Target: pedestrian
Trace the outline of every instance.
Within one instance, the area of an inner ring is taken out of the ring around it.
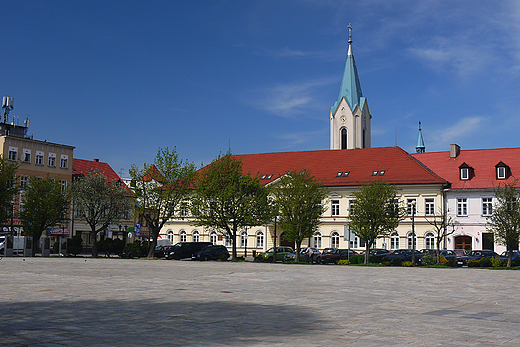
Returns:
[[[307,247],[306,252],[307,255],[311,264],[313,264],[313,255],[314,253],[311,247]]]

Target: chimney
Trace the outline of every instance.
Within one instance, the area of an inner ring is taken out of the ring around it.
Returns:
[[[456,144],[450,144],[450,158],[457,158],[459,156],[460,152],[460,146]]]
[[[99,159],[98,158],[94,158],[93,161],[95,162],[99,162]]]

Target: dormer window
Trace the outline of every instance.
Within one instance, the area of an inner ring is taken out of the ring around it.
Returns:
[[[496,178],[497,180],[506,179],[509,177],[510,173],[510,169],[507,165],[502,162],[499,162],[496,166],[495,164],[496,172]]]
[[[498,167],[496,168],[497,170],[497,179],[505,179],[506,177],[506,168],[504,167]]]
[[[383,176],[385,174],[386,170],[382,170],[379,172],[379,176]]]
[[[379,172],[380,171],[377,170],[373,171],[372,176],[377,176]]]
[[[347,171],[343,173],[343,177],[348,177],[350,172],[351,171]]]
[[[468,165],[469,164],[463,163],[459,168],[460,180],[470,180],[474,175],[473,168]]]
[[[463,180],[468,180],[469,178],[469,168],[460,168],[460,179]]]
[[[337,177],[341,177],[343,174],[343,172],[338,172],[336,176]]]

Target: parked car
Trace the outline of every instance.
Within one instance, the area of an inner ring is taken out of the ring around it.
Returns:
[[[221,245],[210,245],[206,246],[197,252],[192,255],[192,260],[206,261],[209,260],[218,260],[223,258],[228,259],[230,255],[228,250],[225,246]]]
[[[490,250],[473,250],[475,251],[471,251],[468,255],[460,257],[457,258],[457,266],[466,266],[469,260],[476,259],[474,260],[479,260],[483,258],[491,258],[500,256],[495,252]]]
[[[168,249],[165,255],[165,259],[175,259],[177,260],[185,258],[191,258],[193,253],[195,253],[199,251],[206,246],[212,245],[212,242],[181,242],[174,245]]]
[[[158,258],[164,258],[165,256],[165,250],[172,246],[156,246],[154,252],[154,256]]]
[[[400,259],[402,262],[407,261],[412,261],[412,250],[410,249],[398,249],[387,255],[383,257],[383,261],[389,261],[391,262],[395,259]],[[417,265],[419,263],[419,259],[423,257],[423,253],[417,250],[415,250],[415,261]]]
[[[300,261],[312,262],[317,262],[318,257],[322,254],[321,253],[317,248],[313,247],[310,248],[313,250],[312,259],[312,261],[311,260],[307,253],[307,247],[303,247],[300,252]],[[291,261],[295,261],[296,257],[296,250],[295,252],[286,254],[283,259],[284,262]]]
[[[333,263],[334,264],[338,264],[339,260],[342,260],[347,259],[351,256],[359,254],[358,253],[352,250],[344,249],[335,249],[328,252],[326,253],[321,255],[317,260],[318,263],[327,264]]]
[[[276,248],[276,261],[283,261],[283,259],[286,254],[293,253],[295,252],[293,248],[289,247],[282,246]],[[272,262],[273,260],[274,251],[274,247],[269,249],[265,252],[258,254],[255,260],[260,261]]]
[[[457,255],[457,256],[461,257],[462,256],[466,256],[467,253],[466,250],[462,249],[455,249],[454,251]]]
[[[456,260],[458,257],[457,253],[454,252],[456,251],[450,250],[440,250],[439,253],[447,259],[445,260],[451,260],[449,259]],[[423,263],[423,259],[425,255],[430,255],[436,257],[436,250],[429,250],[429,252],[423,252],[423,257],[419,258],[419,262],[418,260],[419,265],[422,265]]]
[[[385,249],[379,249],[373,248],[375,249],[370,249],[369,257],[375,257],[375,259],[376,263],[380,263],[384,257],[392,253],[389,250]],[[365,254],[365,251],[363,251],[358,254],[363,255]]]
[[[520,266],[520,252],[517,250],[513,250],[512,257],[512,266]],[[500,256],[501,259],[507,262],[508,258],[508,251],[504,251]]]

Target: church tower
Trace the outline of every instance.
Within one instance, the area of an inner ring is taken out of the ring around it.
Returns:
[[[338,99],[334,105],[330,110],[330,149],[344,149],[367,148],[371,148],[371,117],[366,98],[362,94],[361,88],[352,50],[352,39],[351,32],[352,28],[349,23],[349,31],[348,50],[345,68]]]
[[[419,132],[416,147],[416,152],[419,153],[425,153],[425,146],[423,137],[421,129],[421,122],[419,122]]]

